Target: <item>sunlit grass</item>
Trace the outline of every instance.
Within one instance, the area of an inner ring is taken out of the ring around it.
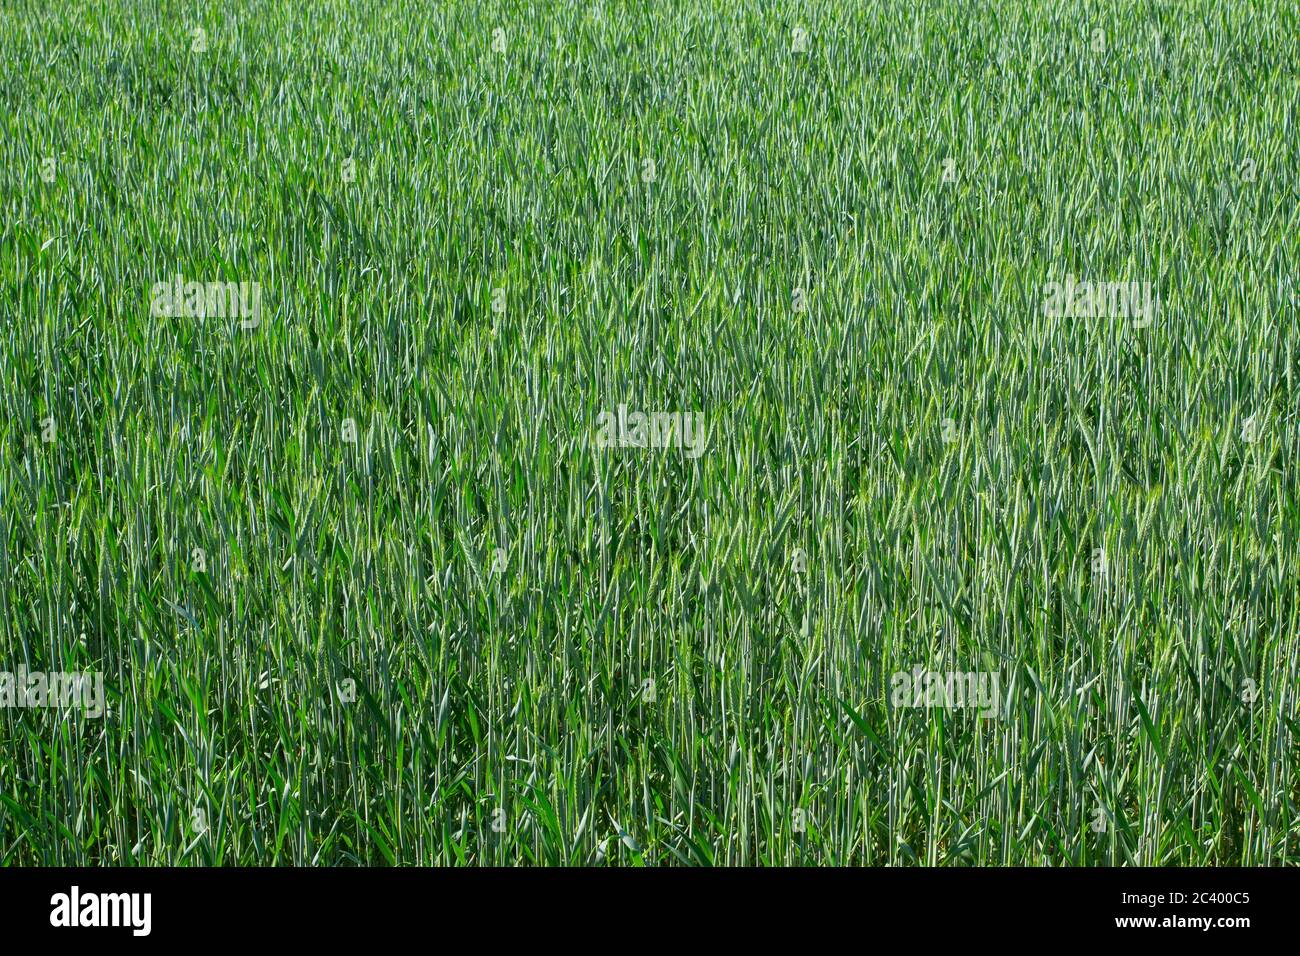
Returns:
[[[112,714],[106,720],[0,708],[0,862],[12,864],[1276,864],[1300,862],[1296,288],[1299,234],[1297,11],[1288,3],[756,3],[137,3],[10,0],[0,17],[0,666],[104,672]],[[1155,324],[1045,315],[1042,287],[1065,276],[1152,283],[1161,303]],[[1004,714],[891,707],[889,675],[917,667],[999,673]],[[174,277],[261,283],[262,325],[150,316],[149,288]],[[706,451],[595,447],[596,417],[616,407],[703,415]]]

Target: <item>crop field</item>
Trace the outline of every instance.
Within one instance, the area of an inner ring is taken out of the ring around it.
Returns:
[[[0,865],[1275,866],[1300,863],[1300,8],[1290,0],[1071,3],[1042,0],[558,0],[551,2],[4,0],[0,5]]]

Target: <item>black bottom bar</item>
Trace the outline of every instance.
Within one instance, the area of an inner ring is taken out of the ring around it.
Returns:
[[[1232,869],[1023,869],[723,870],[175,869],[133,870],[11,869],[0,871],[0,912],[10,940],[32,936],[89,942],[95,937],[133,943],[145,941],[227,943],[278,941],[296,945],[371,945],[393,933],[423,934],[436,927],[501,942],[536,942],[545,935],[576,933],[591,940],[635,938],[672,944],[686,926],[732,936],[733,941],[792,930],[811,935],[874,934],[924,930],[927,943],[989,939],[1035,943],[1053,940],[1200,938],[1230,944],[1257,930],[1278,934],[1294,924],[1299,877],[1296,870]]]

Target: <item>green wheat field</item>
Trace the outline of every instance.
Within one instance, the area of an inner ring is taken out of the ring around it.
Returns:
[[[12,865],[814,865],[1271,866],[1300,863],[1300,380],[1300,15],[1294,1],[602,0],[545,2],[4,0],[0,15],[0,863]],[[99,675],[103,708],[36,698],[32,673]]]

